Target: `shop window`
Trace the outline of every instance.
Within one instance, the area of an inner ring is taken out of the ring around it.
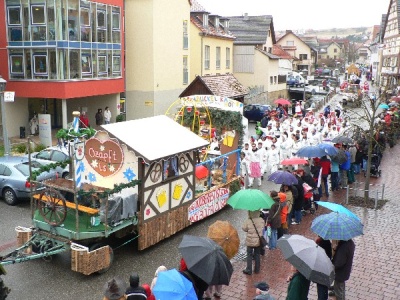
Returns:
[[[19,75],[24,74],[23,58],[23,54],[12,54],[14,55],[10,55],[11,67],[11,74],[17,74]]]
[[[34,54],[33,57],[33,64],[34,76],[47,76],[48,72],[47,54],[43,53],[44,54]]]
[[[8,8],[7,6],[8,21],[8,25],[11,26],[22,25],[21,18],[21,7],[19,6],[9,6]]]
[[[90,54],[82,54],[81,59],[82,76],[83,75],[87,75],[92,74],[92,65],[91,58]]]
[[[43,5],[31,5],[31,17],[32,25],[44,25],[46,24],[45,13],[45,6]]]

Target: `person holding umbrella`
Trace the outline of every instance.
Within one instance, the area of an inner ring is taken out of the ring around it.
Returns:
[[[329,259],[332,259],[332,245],[330,240],[326,240],[319,236],[318,237],[315,242],[316,242],[316,244],[325,250],[325,252]],[[318,300],[328,300],[328,286],[318,283],[317,284],[317,288]]]
[[[286,300],[307,300],[309,291],[310,285],[311,282],[292,265],[291,267],[291,271],[294,272],[288,278],[289,283],[288,288]]]
[[[336,300],[345,300],[345,283],[350,277],[355,249],[355,245],[352,239],[346,241],[342,240],[339,241],[337,246],[332,260],[335,270],[334,292],[330,292],[328,296],[336,296]]]
[[[278,230],[281,226],[281,219],[280,210],[281,212],[280,198],[277,192],[276,191],[272,191],[271,190],[270,195],[275,202],[271,207],[269,213],[267,220],[267,224],[271,227],[271,235],[269,243],[269,249],[272,250],[276,249],[277,237],[277,232]],[[285,199],[286,201],[286,196]]]
[[[258,274],[260,271],[260,254],[261,250],[260,241],[260,237],[263,231],[265,224],[264,220],[260,217],[260,213],[257,209],[256,211],[249,211],[248,213],[249,217],[246,221],[242,226],[242,230],[246,232],[246,237],[247,257],[246,261],[248,266],[243,271],[244,274],[251,275],[253,270],[252,265],[253,255],[255,263],[254,269],[254,273]],[[280,221],[279,214],[278,216]]]

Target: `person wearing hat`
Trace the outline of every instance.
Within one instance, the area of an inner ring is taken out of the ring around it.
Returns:
[[[261,168],[261,159],[262,161],[261,154],[261,150],[259,153],[258,150],[257,146],[254,142],[252,145],[252,149],[249,153],[248,157],[249,161],[249,169],[248,178],[249,188],[253,187],[253,182],[256,181],[256,185],[257,184],[259,188],[261,185],[261,175],[262,177]]]
[[[270,169],[270,174],[278,170],[278,165],[280,161],[279,152],[279,151],[276,147],[276,143],[272,143],[274,144],[271,144],[271,148],[272,149],[268,150],[268,166]]]
[[[138,273],[134,272],[130,275],[129,280],[130,286],[127,288],[125,293],[126,295],[126,299],[129,300],[145,300],[147,299],[147,295],[145,290],[143,287],[139,286],[139,277]]]
[[[254,287],[256,288],[256,296],[252,299],[255,300],[274,300],[274,299],[269,293],[269,285],[264,281],[260,282],[255,283]]]
[[[115,277],[108,281],[107,281],[105,285],[103,286],[104,296],[103,300],[123,300],[127,299],[125,294],[126,286],[127,286],[125,282],[121,279],[117,277]]]
[[[271,206],[267,220],[267,224],[271,227],[271,235],[269,241],[269,249],[272,250],[276,249],[277,237],[277,232],[278,230],[281,226],[281,219],[280,210],[281,212],[280,198],[277,192],[275,191],[271,191],[270,194],[271,198],[276,202]]]

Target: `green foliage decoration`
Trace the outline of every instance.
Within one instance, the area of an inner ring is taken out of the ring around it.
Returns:
[[[79,138],[87,138],[87,139],[95,135],[96,134],[96,130],[90,127],[86,128],[80,128],[78,132],[75,132],[72,128],[66,129],[61,129],[57,132],[56,137],[57,139],[70,140],[68,139]]]
[[[111,189],[108,189],[104,191],[100,191],[93,189],[91,189],[87,191],[82,190],[78,190],[78,197],[82,197],[96,193],[99,197],[100,198],[105,198],[109,196],[110,195],[121,192],[123,189],[133,187],[141,183],[141,180],[133,180],[127,183],[115,184],[114,183],[114,188],[110,190]]]
[[[230,194],[229,196],[231,197],[237,192],[240,190],[240,183],[239,179],[232,181],[229,186]]]
[[[32,171],[31,175],[28,179],[28,181],[32,180],[36,180],[38,176],[44,172],[49,172],[52,170],[53,170],[58,167],[65,168],[70,162],[70,160],[67,160],[63,162],[58,162],[47,164],[49,165],[44,165],[37,170],[33,171]]]

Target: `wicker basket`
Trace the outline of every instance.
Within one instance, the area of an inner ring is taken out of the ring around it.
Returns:
[[[26,228],[21,226],[17,226],[15,229],[17,233],[17,247],[20,247],[24,245],[32,236],[32,231],[30,228]],[[28,248],[26,248],[24,252],[28,254],[32,253],[32,249],[30,245]]]
[[[83,246],[78,244],[72,243],[71,246],[71,270],[81,273],[85,275],[89,275],[96,272],[109,267],[110,263],[110,257],[111,249],[107,245],[93,251],[89,251],[88,247]]]

